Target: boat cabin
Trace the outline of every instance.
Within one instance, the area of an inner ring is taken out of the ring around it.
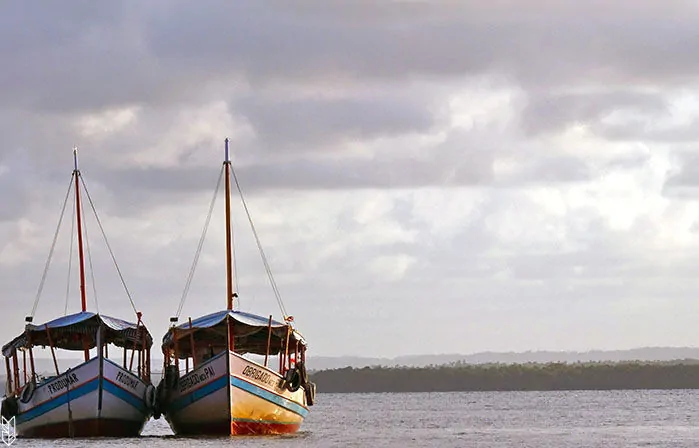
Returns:
[[[224,310],[175,326],[173,325],[163,339],[162,349],[166,367],[174,364],[180,374],[185,374],[210,359],[229,349],[240,355],[253,355],[248,357],[258,362],[265,367],[269,366],[271,357],[276,357],[279,375],[283,375],[297,360],[305,362],[306,342],[302,335],[292,327],[290,322],[280,322],[273,320],[271,315],[267,318],[242,311]],[[179,365],[182,359],[184,366]],[[175,317],[171,321],[176,322]]]
[[[149,384],[151,375],[150,352],[153,340],[151,335],[140,319],[140,312],[137,324],[107,316],[90,312],[82,312],[55,319],[40,325],[32,324],[28,317],[24,332],[2,347],[7,376],[6,395],[19,395],[26,385],[31,383],[35,386],[64,373],[66,369],[60,369],[56,350],[79,351],[84,352],[84,361],[99,357],[100,353],[104,359],[110,359],[110,345],[114,357],[111,361],[137,376]],[[50,372],[37,371],[34,360],[36,348],[50,349],[54,370]],[[77,364],[78,360],[64,358],[61,362],[72,361]]]

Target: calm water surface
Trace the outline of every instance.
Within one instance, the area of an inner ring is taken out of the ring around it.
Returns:
[[[425,446],[452,447],[531,447],[544,448],[585,447],[699,447],[699,391],[582,391],[578,392],[515,392],[404,394],[320,394],[300,433],[292,436],[219,438],[183,438],[174,436],[164,419],[148,422],[142,437],[131,439],[71,440],[51,441],[17,440],[13,447],[44,447],[55,446],[74,447],[129,446],[146,448],[204,446],[269,447],[400,447]]]

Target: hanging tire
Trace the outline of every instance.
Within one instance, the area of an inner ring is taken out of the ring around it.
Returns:
[[[155,400],[153,412],[153,418],[157,420],[160,418],[163,412],[163,409],[168,400],[168,392],[165,387],[165,383],[164,380],[161,380],[156,389],[155,394]]]
[[[285,385],[287,389],[291,392],[296,392],[301,386],[301,375],[296,368],[291,368],[286,372],[285,377]]]
[[[305,365],[306,364],[301,361],[299,361],[296,366],[296,368],[299,372],[301,376],[301,385],[306,385],[308,381],[308,378],[306,369]]]
[[[153,411],[155,407],[156,403],[156,392],[155,387],[150,383],[146,388],[144,396],[144,401],[147,409]]]
[[[315,402],[315,399],[316,387],[315,383],[307,382],[304,386],[306,398],[306,402],[308,406],[313,406]]]
[[[165,387],[170,391],[174,390],[177,386],[179,378],[179,371],[177,367],[173,365],[166,367],[163,381],[165,382]]]
[[[21,402],[26,404],[30,402],[33,396],[36,389],[36,385],[34,381],[29,381],[31,382],[27,383],[21,393],[20,400]]]

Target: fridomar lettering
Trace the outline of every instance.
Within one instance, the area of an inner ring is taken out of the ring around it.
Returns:
[[[138,380],[137,380],[129,375],[122,373],[124,372],[118,371],[116,377],[117,381],[134,390],[138,387]]]
[[[66,375],[51,383],[47,387],[50,394],[54,394],[75,384],[78,383],[79,380],[75,373],[71,373],[70,375]]]

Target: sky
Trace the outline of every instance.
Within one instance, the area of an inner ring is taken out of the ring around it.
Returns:
[[[309,343],[310,356],[381,356],[498,351],[619,349],[646,346],[697,346],[699,310],[699,126],[699,5],[691,1],[603,0],[325,1],[206,1],[38,2],[3,1],[0,16],[0,316],[0,339],[6,341],[23,331],[24,317],[32,308],[71,177],[73,145],[78,147],[81,171],[127,285],[155,340],[160,341],[181,299],[221,167],[224,139],[229,137],[234,168],[285,305]],[[200,316],[226,307],[223,196],[219,197],[181,318]],[[234,195],[233,215],[239,310],[281,317],[238,195]],[[69,270],[72,204],[70,200],[35,318],[36,323],[80,309],[76,264]],[[88,308],[108,315],[133,319],[131,308],[93,216],[85,209],[95,283],[87,282]]]

